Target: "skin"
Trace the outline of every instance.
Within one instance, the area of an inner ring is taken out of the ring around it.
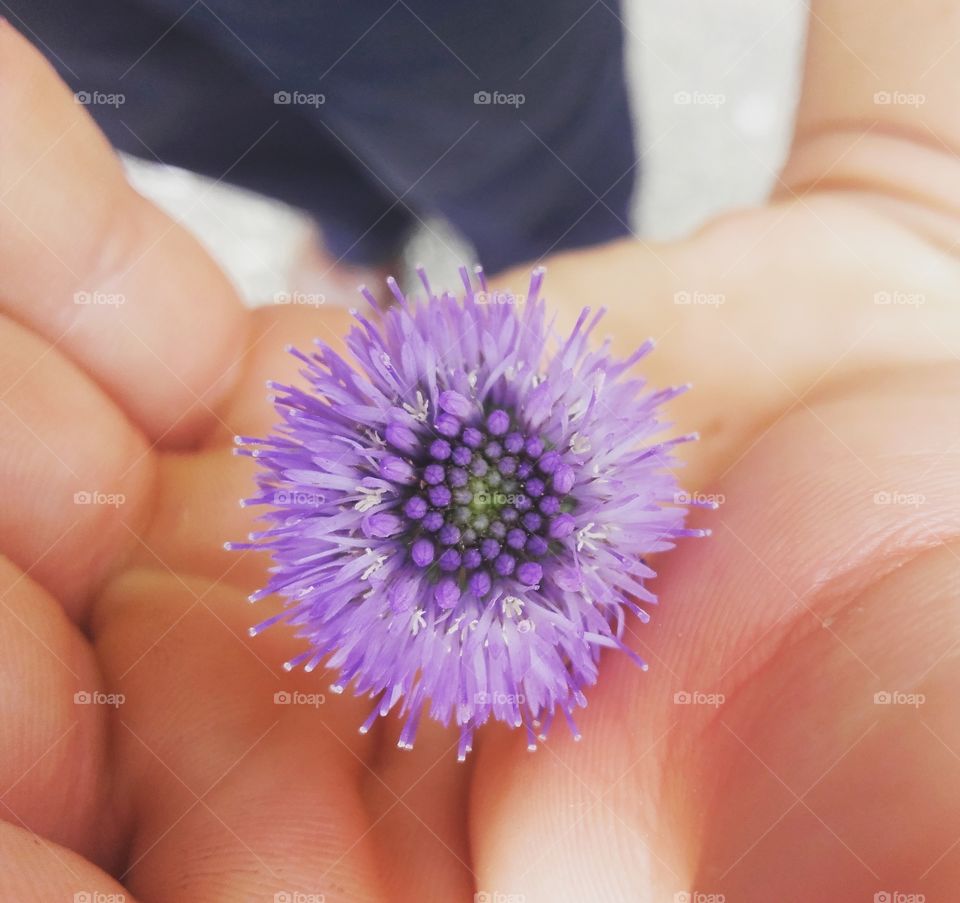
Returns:
[[[795,146],[769,205],[724,216],[685,241],[653,246],[631,241],[550,259],[547,294],[563,321],[591,297],[612,299],[607,328],[625,350],[652,333],[661,343],[642,368],[655,386],[693,380],[698,387],[672,406],[678,432],[699,428],[703,441],[688,448],[684,486],[723,501],[692,519],[715,530],[711,540],[687,542],[658,562],[661,606],[650,625],[629,624],[630,643],[652,663],[648,674],[610,655],[578,721],[585,738],[577,744],[561,724],[533,756],[517,733],[485,729],[467,766],[455,763],[455,734],[424,722],[413,753],[397,750],[395,721],[358,735],[370,701],[330,695],[328,675],[284,674],[277,666],[300,648],[284,628],[250,639],[245,631],[276,603],[242,603],[264,579],[264,557],[224,552],[221,542],[248,532],[252,514],[234,503],[250,489],[251,462],[231,456],[233,434],[265,434],[274,421],[262,383],[296,376],[283,345],[343,335],[347,315],[329,308],[243,309],[223,274],[191,237],[129,188],[107,143],[36,52],[7,25],[0,32],[0,436],[0,605],[0,887],[3,899],[54,901],[85,890],[145,901],[272,900],[277,892],[324,894],[327,900],[457,901],[479,891],[536,900],[669,900],[688,890],[739,901],[869,900],[884,890],[948,900],[960,880],[960,613],[960,475],[958,264],[960,51],[950,47],[960,16],[948,3],[869,4],[862,0],[815,8]],[[872,103],[876,89],[924,92],[923,108]],[[321,706],[274,704],[278,690],[328,694]],[[72,304],[75,292],[122,294],[122,306]],[[720,307],[672,303],[681,291],[722,294]],[[923,295],[921,306],[874,304],[877,291]],[[74,703],[77,691],[124,694],[120,705]],[[880,691],[923,695],[922,704],[875,704]],[[113,493],[116,504],[73,504],[77,491]],[[676,704],[681,692],[709,695],[714,704]],[[527,267],[499,281],[523,290]]]

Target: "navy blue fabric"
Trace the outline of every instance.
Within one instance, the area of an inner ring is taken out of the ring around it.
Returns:
[[[223,0],[6,0],[7,17],[45,52],[73,90],[125,95],[122,105],[92,104],[89,108],[114,144],[128,153],[189,168],[281,199],[316,216],[333,253],[355,263],[375,263],[396,255],[417,219],[440,214],[475,244],[481,262],[492,271],[554,251],[597,243],[626,233],[636,162],[624,75],[620,9],[615,0],[490,0],[471,4],[448,0],[280,0],[269,3]],[[478,103],[477,92],[524,95],[521,105]],[[310,103],[278,103],[284,94],[317,95]]]

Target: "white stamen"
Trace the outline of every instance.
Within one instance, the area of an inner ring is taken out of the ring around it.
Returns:
[[[424,617],[424,608],[419,608],[415,610],[411,619],[411,632],[413,636],[416,636],[420,630],[426,627],[426,623]]]
[[[375,554],[375,560],[361,575],[360,579],[364,581],[368,580],[370,576],[379,570],[387,560],[386,556]],[[373,554],[372,550],[368,550],[368,554]]]
[[[570,449],[574,454],[581,455],[589,453],[592,446],[589,438],[575,431],[571,436],[569,445]]]
[[[428,415],[429,405],[429,401],[425,399],[421,391],[416,391],[416,405],[412,405],[408,403],[403,403],[403,408],[414,417],[414,419],[420,422],[426,422]]]
[[[502,606],[502,610],[504,615],[509,618],[515,617],[519,617],[522,613],[524,606],[524,601],[514,596],[508,595],[503,599]]]
[[[386,447],[386,442],[377,431],[371,428],[367,428],[365,433],[371,442],[375,445],[381,447]]]
[[[354,487],[363,497],[355,503],[354,507],[357,511],[364,512],[380,504],[385,490],[384,488],[372,488],[361,486]]]
[[[608,533],[602,528],[595,531],[591,529],[595,527],[595,522],[591,522],[576,533],[577,539],[576,545],[577,551],[581,551],[585,546],[596,551],[596,546],[593,540],[606,540]]]

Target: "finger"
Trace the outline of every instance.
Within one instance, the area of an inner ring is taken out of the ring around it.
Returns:
[[[298,652],[302,645],[279,626],[252,640],[246,633],[251,613],[239,591],[205,581],[183,581],[166,572],[137,571],[116,580],[98,604],[94,620],[95,645],[109,680],[127,696],[116,728],[121,787],[136,809],[136,825],[124,878],[135,892],[155,901],[269,899],[276,893],[326,894],[328,898],[384,900],[362,792],[375,737],[356,731],[372,703],[330,693],[328,677],[318,672],[285,674],[278,665]]]
[[[57,601],[5,559],[0,558],[0,716],[3,726],[0,736],[0,819],[69,848],[105,866],[116,865],[118,818],[111,805],[111,783],[107,769],[108,741],[104,690],[89,643],[65,616]],[[22,899],[11,893],[3,893],[2,899]],[[8,875],[5,865],[0,874]]]
[[[158,482],[167,489],[156,494],[156,510],[146,537],[147,546],[174,570],[183,570],[216,580],[229,571],[231,581],[243,586],[248,594],[265,581],[266,555],[225,550],[224,542],[245,540],[263,509],[240,507],[240,500],[253,495],[256,466],[251,458],[233,455],[235,435],[267,436],[278,423],[278,414],[268,398],[267,380],[300,385],[300,362],[286,350],[290,346],[308,350],[316,337],[342,350],[342,342],[352,320],[345,310],[284,306],[260,308],[253,312],[249,342],[239,359],[236,390],[218,410],[218,425],[200,451],[183,454],[174,451],[159,456]],[[149,566],[156,564],[152,554],[142,547],[134,551],[135,561]]]
[[[144,441],[97,386],[44,340],[0,315],[0,430],[5,439],[0,461],[0,483],[5,497],[0,508],[0,550],[59,599],[70,616],[82,620],[92,591],[132,541],[132,532],[142,527],[153,486],[154,462]]]
[[[94,903],[111,899],[120,903],[136,903],[132,896],[110,876],[74,852],[15,825],[0,824],[0,893],[5,900],[15,900],[19,903],[51,903],[55,901],[73,901],[77,903]]]
[[[558,729],[536,756],[524,756],[518,738],[482,749],[472,798],[474,850],[481,886],[545,901],[569,888],[615,899],[665,899],[694,890],[741,899],[829,899],[838,889],[868,899],[888,886],[931,891],[956,885],[960,859],[947,851],[960,830],[960,783],[948,749],[957,749],[957,720],[946,704],[931,708],[927,727],[914,720],[887,758],[883,747],[905,723],[879,719],[872,695],[889,685],[950,699],[960,681],[954,650],[960,634],[952,598],[959,575],[960,483],[952,456],[960,431],[955,411],[960,372],[947,366],[871,375],[821,395],[811,409],[783,418],[716,489],[726,500],[711,521],[716,535],[695,548],[690,544],[663,560],[664,573],[656,583],[662,604],[650,627],[635,628],[631,643],[652,665],[646,676],[619,659],[606,660],[581,722],[582,744]],[[880,830],[890,812],[898,812],[895,835]],[[884,491],[922,504],[886,504]],[[877,720],[876,737],[860,737]],[[901,566],[896,585],[883,584]],[[816,787],[806,805],[796,798]]]
[[[228,281],[197,242],[185,231],[131,189],[114,154],[90,118],[40,55],[8,24],[0,20],[0,118],[5,124],[0,160],[0,309],[48,339],[91,375],[150,438],[168,445],[188,443],[213,421],[212,408],[230,389],[232,360],[243,341],[245,314]]]

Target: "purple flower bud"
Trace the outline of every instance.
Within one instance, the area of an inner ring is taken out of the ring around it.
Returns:
[[[468,417],[475,409],[473,404],[465,396],[454,390],[446,390],[440,394],[438,401],[440,408],[444,411],[461,419]]]
[[[516,576],[519,582],[527,586],[536,586],[541,581],[543,574],[543,570],[540,564],[530,561],[526,561],[517,568]]]
[[[450,457],[451,451],[451,446],[445,439],[436,439],[430,444],[429,453],[432,458],[438,461],[443,461]]]
[[[560,499],[553,495],[549,495],[541,499],[538,507],[543,514],[550,516],[559,512],[561,508],[561,504]]]
[[[522,435],[516,431],[506,436],[504,440],[504,446],[509,453],[513,455],[519,453],[524,446],[524,439]]]
[[[406,516],[413,520],[419,520],[427,513],[428,507],[426,500],[419,496],[414,496],[407,500],[404,506],[404,512]]]
[[[575,482],[575,472],[573,467],[569,465],[563,464],[555,470],[552,479],[552,487],[555,492],[561,495],[565,495],[571,491]]]
[[[488,594],[491,588],[492,582],[488,573],[483,570],[479,570],[472,574],[469,580],[469,587],[473,595],[478,598],[482,598]]]
[[[470,449],[464,446],[459,446],[453,450],[452,458],[453,462],[460,467],[464,467],[469,464],[472,458],[472,453]]]
[[[435,424],[436,431],[448,438],[454,438],[459,434],[461,426],[460,420],[454,415],[447,413],[442,413],[437,418]]]
[[[541,516],[535,512],[530,511],[523,515],[521,522],[526,530],[531,532],[535,532],[540,529],[542,522]]]
[[[506,536],[507,529],[502,521],[497,520],[490,523],[488,530],[489,534],[496,539],[501,540]]]
[[[545,492],[545,484],[541,479],[534,477],[529,479],[525,482],[524,487],[526,494],[535,498],[540,497]]]
[[[573,532],[575,525],[575,519],[570,513],[564,513],[558,515],[551,520],[548,532],[550,537],[554,539],[561,539],[567,537]]]
[[[543,453],[544,447],[543,441],[538,437],[530,437],[525,444],[525,450],[528,456],[532,458],[538,458]]]
[[[530,556],[541,557],[547,553],[549,547],[548,542],[541,536],[535,535],[528,538],[525,549]]]
[[[529,510],[533,504],[530,498],[524,494],[519,494],[514,499],[514,506],[519,512],[523,512]]]
[[[438,538],[441,544],[449,546],[455,545],[460,540],[461,532],[458,527],[447,522],[438,532]]]
[[[457,584],[452,578],[444,578],[438,582],[434,590],[434,598],[440,608],[446,610],[453,608],[460,599],[461,593]]]
[[[506,539],[507,543],[510,547],[521,551],[524,547],[526,542],[526,534],[521,528],[515,528],[508,531]]]
[[[551,450],[542,456],[539,460],[537,465],[540,471],[546,474],[552,474],[560,465],[561,461],[559,453],[555,450]]]
[[[383,478],[392,482],[406,484],[413,483],[416,478],[416,474],[413,468],[409,463],[398,457],[390,455],[382,458],[379,463],[379,470],[380,474]]]
[[[436,463],[427,465],[424,469],[423,475],[424,481],[431,485],[436,485],[442,483],[445,478],[445,472],[442,465]]]
[[[482,433],[477,429],[473,427],[469,427],[464,430],[462,438],[464,444],[470,448],[475,449],[479,447],[483,441],[484,437]]]
[[[464,567],[468,570],[473,570],[480,566],[482,562],[482,557],[480,551],[475,548],[470,548],[463,553],[462,562]]]
[[[486,538],[481,543],[480,549],[483,559],[490,560],[496,557],[500,552],[501,547],[499,542],[492,538]]]
[[[475,458],[470,465],[470,471],[474,476],[483,477],[488,471],[489,467],[486,461],[481,458]]]
[[[437,507],[444,507],[450,504],[452,497],[450,489],[446,486],[441,484],[429,488],[428,495],[431,504]]]
[[[491,435],[498,436],[505,434],[509,428],[510,422],[510,418],[506,411],[500,409],[496,409],[489,414],[486,422],[487,428]]]
[[[429,511],[424,517],[422,523],[424,528],[430,532],[434,532],[440,529],[444,522],[443,515],[437,511]]]
[[[380,512],[366,516],[361,523],[361,527],[365,536],[369,538],[384,538],[392,536],[400,532],[404,526],[403,520],[397,515],[385,512]]]
[[[484,453],[488,459],[494,461],[498,459],[502,456],[503,449],[501,445],[495,441],[491,441],[484,447]]]
[[[438,560],[438,565],[441,570],[448,572],[456,571],[461,566],[461,557],[459,552],[453,548],[449,548],[443,552]]]
[[[504,476],[511,476],[517,472],[517,462],[515,458],[507,456],[498,461],[497,468],[500,474]]]
[[[468,479],[468,475],[466,471],[459,467],[450,468],[447,478],[448,485],[454,488],[461,488],[467,485]]]
[[[411,558],[418,567],[425,567],[432,563],[434,556],[434,547],[432,542],[424,537],[415,541],[411,548]]]
[[[528,461],[523,461],[518,464],[516,472],[516,476],[521,479],[527,478],[533,471],[533,464]]]
[[[499,513],[500,519],[505,523],[512,523],[516,522],[519,516],[517,510],[513,507],[508,506],[503,508]]]
[[[495,560],[494,565],[496,572],[501,576],[508,576],[513,573],[516,565],[516,561],[514,557],[508,553],[502,553]]]
[[[392,423],[387,426],[385,433],[386,442],[404,454],[412,454],[416,452],[420,449],[420,443],[415,433],[410,428],[398,423]]]

